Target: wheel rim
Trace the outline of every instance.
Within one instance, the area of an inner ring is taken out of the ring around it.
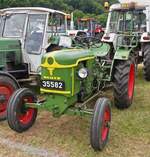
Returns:
[[[107,137],[109,131],[110,125],[109,127],[110,123],[110,118],[111,120],[110,116],[111,117],[109,108],[108,107],[106,108],[105,109],[103,117],[102,131],[101,137],[103,142],[104,141],[105,141]]]
[[[128,86],[128,95],[129,99],[131,99],[133,95],[134,87],[135,71],[134,67],[135,69],[134,64],[131,64],[130,67],[129,77]]]
[[[32,103],[33,102],[33,98],[31,97],[27,97],[22,99],[21,104],[20,110],[18,114],[18,116],[19,122],[25,125],[29,123],[31,122],[29,121],[31,121],[34,114],[35,109],[31,108],[25,108],[25,103]]]
[[[7,104],[10,97],[13,93],[14,90],[12,86],[6,85],[0,85],[0,100],[1,98],[0,103],[0,116],[4,115],[7,108]]]

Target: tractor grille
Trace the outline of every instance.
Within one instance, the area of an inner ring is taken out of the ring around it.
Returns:
[[[21,53],[18,51],[0,51],[0,67],[3,68],[1,67],[5,67],[10,63],[12,63],[14,65],[21,63],[22,59],[21,58]]]
[[[74,69],[70,68],[56,68],[54,69],[42,67],[41,83],[41,88],[44,89],[49,90],[52,94],[54,90],[55,91],[63,91],[67,93],[71,94],[72,90],[73,79],[74,79],[72,75],[72,74],[74,75],[72,70]]]

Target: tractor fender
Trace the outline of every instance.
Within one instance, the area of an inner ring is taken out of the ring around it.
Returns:
[[[13,80],[14,82],[18,87],[19,89],[20,87],[20,86],[18,82],[15,77],[8,73],[9,72],[0,71],[0,76],[6,76]]]
[[[126,50],[128,49],[120,49],[116,50],[116,53],[115,53],[111,68],[111,79],[113,82],[113,75],[114,71],[115,67],[114,69],[116,63],[119,61],[124,61],[128,60],[131,53],[132,53],[132,49]]]
[[[128,60],[129,57],[132,52],[132,48],[130,49],[124,49],[121,48],[117,49],[114,56],[114,60]]]

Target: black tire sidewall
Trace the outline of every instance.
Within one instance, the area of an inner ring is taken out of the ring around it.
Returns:
[[[105,140],[103,142],[102,138],[102,134],[101,136],[102,132],[100,131],[102,131],[103,121],[105,109],[108,108],[110,113],[110,122],[111,120],[111,112],[110,101],[106,98],[99,98],[96,102],[94,110],[94,113],[91,124],[91,144],[94,149],[94,150],[98,151],[99,150],[103,150],[103,149],[107,143],[108,142],[109,130],[108,128],[108,131],[107,136]]]
[[[143,47],[143,61],[144,69],[143,67],[144,71],[144,76],[145,80],[150,81],[150,43],[146,43],[148,44],[144,44]]]
[[[132,103],[134,94],[135,78],[135,72],[136,74],[135,70],[136,70],[134,58],[133,56],[129,56],[129,59],[125,61],[118,61],[115,66],[119,66],[117,67],[124,65],[125,67],[125,69],[123,69],[123,72],[125,72],[127,71],[128,75],[126,75],[125,74],[124,79],[126,79],[126,83],[123,84],[125,84],[124,88],[119,89],[121,88],[119,87],[121,87],[123,82],[122,81],[124,80],[118,80],[121,82],[118,82],[115,78],[115,76],[113,82],[114,90],[113,95],[114,93],[114,102],[115,106],[119,109],[124,109],[130,107]],[[128,88],[129,78],[130,68],[133,63],[134,69],[134,75],[133,90],[131,98],[129,98],[128,91],[129,89]],[[117,72],[119,71],[115,71],[114,75],[118,76]],[[118,92],[116,91],[117,89],[118,91]],[[123,73],[121,74],[124,75]]]
[[[21,98],[26,97],[24,96],[29,96],[33,98],[33,101],[36,101],[36,99],[32,91],[28,89],[24,88],[17,90],[12,96],[9,102],[8,107],[7,113],[8,121],[9,126],[15,131],[20,132],[20,133],[25,131],[29,129],[34,123],[36,119],[37,115],[37,110],[35,107],[34,112],[32,118],[30,122],[26,124],[22,124],[19,120],[17,116],[17,112],[18,110],[21,106],[19,102],[20,102]]]

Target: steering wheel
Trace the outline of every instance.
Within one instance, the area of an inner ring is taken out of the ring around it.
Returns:
[[[75,44],[85,46],[89,48],[95,46],[97,48],[100,46],[95,44],[100,43],[101,43],[100,47],[102,44],[102,42],[99,42],[96,37],[94,37],[88,36],[90,37],[84,36],[76,36],[75,39]]]

